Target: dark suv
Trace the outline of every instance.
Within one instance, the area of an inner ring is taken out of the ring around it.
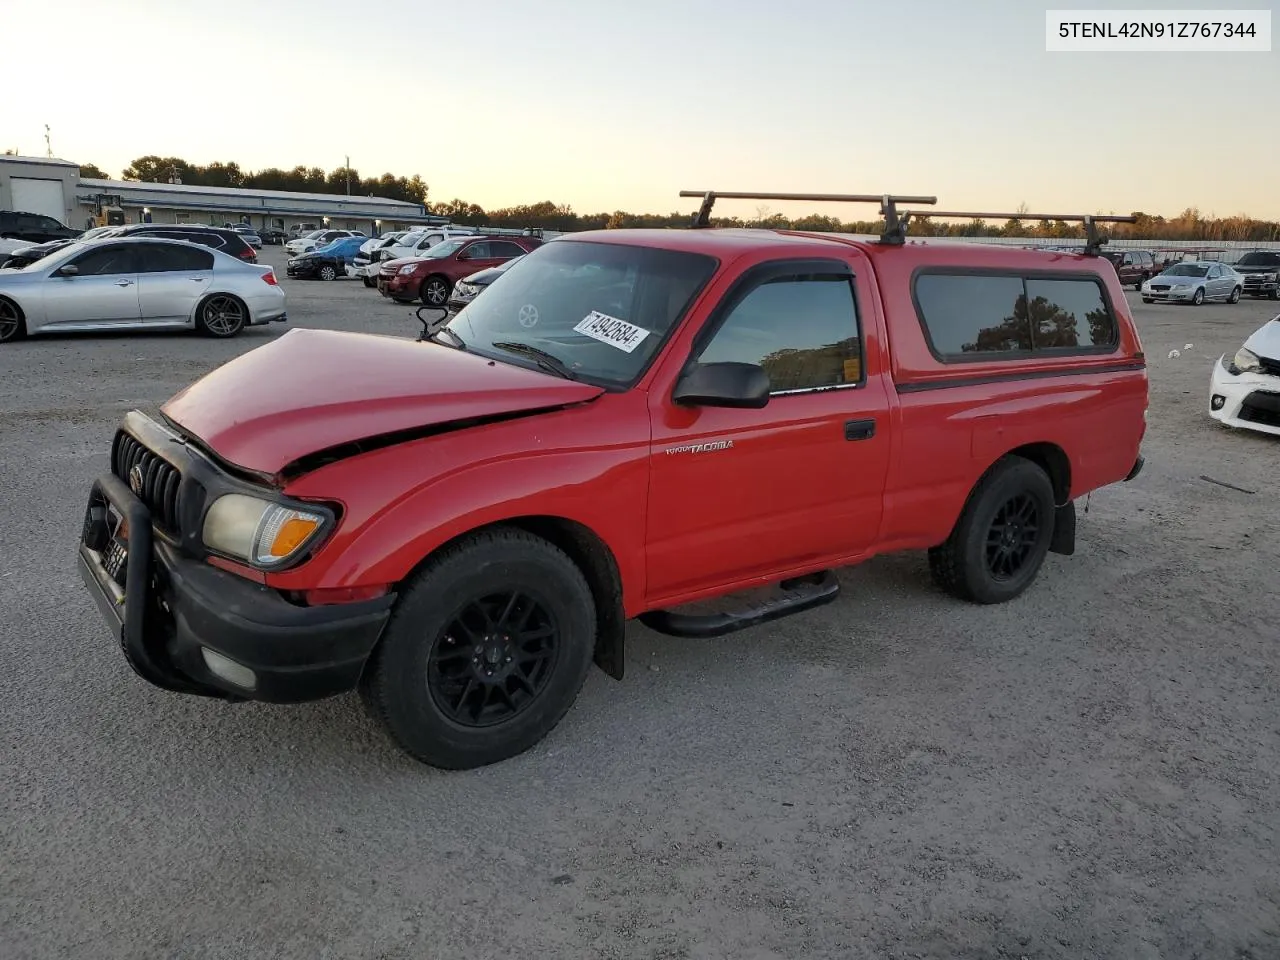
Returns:
[[[1268,297],[1274,300],[1280,300],[1280,252],[1258,250],[1246,254],[1231,266],[1244,277],[1243,286],[1243,294],[1253,297]]]
[[[108,235],[113,236],[152,236],[195,243],[215,249],[248,263],[256,263],[258,259],[255,251],[240,233],[235,230],[201,225],[144,223],[120,227]]]
[[[51,217],[39,214],[16,211],[0,211],[0,237],[26,241],[36,244],[57,240],[75,238],[82,232],[68,227]]]
[[[1105,251],[1102,255],[1112,262],[1122,284],[1132,284],[1135,290],[1141,290],[1143,282],[1160,272],[1150,251],[1140,250],[1120,251]]]

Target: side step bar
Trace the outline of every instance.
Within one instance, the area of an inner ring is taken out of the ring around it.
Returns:
[[[680,614],[665,610],[650,611],[639,615],[637,619],[648,628],[667,635],[689,638],[704,638],[717,637],[815,608],[836,600],[841,590],[835,573],[829,570],[810,576],[782,581],[779,585],[783,592],[783,596],[740,611],[701,615]]]

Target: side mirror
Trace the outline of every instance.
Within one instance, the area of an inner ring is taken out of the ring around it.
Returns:
[[[765,407],[769,401],[771,384],[767,373],[758,365],[739,362],[720,362],[705,364],[695,364],[680,377],[673,392],[673,402],[681,404],[734,408],[757,409]]]
[[[57,275],[65,277],[72,277],[78,275],[79,271],[77,266],[73,264],[68,264],[61,267],[56,271]]]

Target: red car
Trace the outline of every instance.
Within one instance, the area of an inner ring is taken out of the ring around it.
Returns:
[[[447,303],[453,287],[462,278],[482,270],[497,266],[534,249],[543,243],[540,238],[529,236],[491,236],[480,235],[452,238],[432,247],[426,256],[385,261],[380,268],[376,285],[383,295],[400,302],[411,302],[417,299],[428,305],[442,307]]]
[[[572,705],[593,662],[621,680],[628,619],[676,636],[716,636],[835,600],[838,569],[889,551],[927,550],[933,580],[950,595],[983,605],[1011,600],[1031,586],[1048,552],[1073,553],[1077,498],[1139,473],[1149,391],[1143,352],[1116,270],[1097,254],[1071,257],[996,246],[904,243],[898,227],[877,242],[807,232],[706,229],[602,230],[549,242],[523,258],[426,341],[299,328],[222,366],[169,400],[158,420],[133,411],[114,438],[110,470],[92,485],[79,549],[81,572],[135,672],[161,688],[231,700],[302,701],[358,689],[396,742],[413,757],[444,768],[477,767],[519,754],[548,734]],[[773,584],[774,598],[724,613],[692,615],[677,607]]]

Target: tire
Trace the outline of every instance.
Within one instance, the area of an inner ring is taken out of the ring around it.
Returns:
[[[473,769],[522,754],[552,731],[576,700],[592,663],[597,621],[592,594],[583,574],[567,555],[543,539],[516,529],[495,529],[470,536],[445,549],[410,580],[360,681],[360,693],[367,707],[403,751],[425,764],[446,769]],[[526,639],[503,642],[506,632],[496,628],[504,622],[525,625]],[[506,715],[485,717],[486,710]]]
[[[442,307],[446,304],[451,290],[452,284],[443,276],[436,275],[427,278],[423,283],[420,289],[420,298],[423,303],[431,306]]]
[[[329,264],[323,264],[319,270],[319,279],[326,281],[330,281],[335,280],[337,275],[334,267]]]
[[[1271,291],[1269,295],[1269,299],[1274,300],[1280,300],[1280,286],[1276,286],[1278,287]]]
[[[237,298],[228,294],[214,294],[203,300],[197,309],[197,330],[207,336],[220,339],[227,339],[238,335],[248,323],[248,311],[244,304]]]
[[[1153,299],[1149,297],[1142,297],[1142,302],[1148,304],[1152,303]]]
[[[1234,305],[1240,301],[1242,294],[1242,287],[1235,286],[1227,302]]]
[[[1134,284],[1134,290],[1140,292],[1142,288],[1143,283],[1149,279],[1147,275],[1143,274]]]
[[[1204,288],[1200,286],[1196,291],[1191,302],[1194,305],[1198,306],[1203,304],[1205,299]]]
[[[998,461],[978,482],[948,539],[928,552],[930,570],[935,584],[959,599],[981,604],[1004,603],[1017,597],[1032,584],[1047,554],[1053,532],[1055,499],[1052,484],[1044,470],[1030,461],[1016,456],[1007,456]],[[1012,520],[1013,528],[1005,527],[1021,554],[1010,568],[1011,554],[1000,552],[1008,544],[988,542],[999,527]]]
[[[362,278],[364,285],[368,288],[372,288],[376,287],[376,282],[367,276]]]
[[[24,338],[27,333],[25,318],[21,309],[12,301],[0,297],[0,343],[15,342]]]

